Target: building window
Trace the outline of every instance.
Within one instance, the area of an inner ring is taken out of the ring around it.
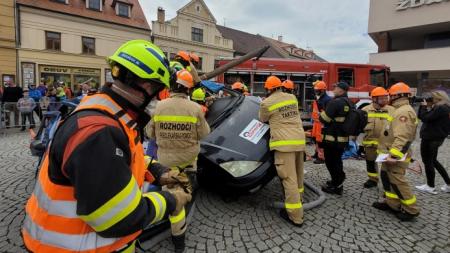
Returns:
[[[341,82],[345,82],[351,86],[354,86],[354,69],[350,68],[339,68],[338,71],[338,81]]]
[[[199,62],[197,66],[196,66],[198,70],[202,70],[203,68],[203,57],[199,57]]]
[[[192,41],[201,42],[203,42],[203,29],[196,28],[192,27]]]
[[[102,9],[102,1],[100,0],[87,0],[87,8],[94,10],[101,11]]]
[[[222,39],[218,36],[215,36],[215,44],[221,45],[220,44],[220,39]]]
[[[61,49],[61,33],[47,31],[46,34],[46,49],[49,50],[53,50],[60,51]]]
[[[127,4],[119,2],[118,3],[116,9],[117,16],[118,15],[124,17],[130,17],[130,12],[131,6]]]
[[[68,4],[68,1],[70,0],[52,0],[55,2],[66,4]]]
[[[86,37],[82,37],[82,53],[85,54],[95,55],[95,38]]]

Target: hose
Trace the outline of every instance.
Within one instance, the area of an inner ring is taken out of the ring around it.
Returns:
[[[319,198],[311,202],[310,202],[303,204],[303,209],[305,210],[309,210],[315,208],[319,206],[325,202],[326,198],[325,194],[318,188],[312,184],[306,181],[305,180],[304,185],[315,193],[319,195]],[[277,209],[281,209],[285,208],[285,206],[283,202],[276,201],[270,206]]]

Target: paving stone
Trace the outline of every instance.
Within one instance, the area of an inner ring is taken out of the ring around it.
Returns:
[[[344,163],[347,179],[344,185],[345,191],[342,197],[327,195],[327,200],[321,207],[305,211],[305,223],[301,229],[295,228],[279,218],[277,211],[269,208],[269,204],[282,199],[282,191],[280,181],[276,178],[260,191],[252,195],[240,197],[238,200],[226,203],[217,194],[201,189],[197,195],[195,215],[187,231],[187,252],[337,252],[389,252],[450,253],[449,237],[450,209],[450,201],[443,201],[444,194],[432,195],[415,192],[422,212],[416,222],[406,223],[400,222],[392,215],[377,210],[369,206],[379,197],[376,189],[363,189],[362,184],[366,181],[365,162],[360,160],[346,160]],[[5,135],[0,133],[0,252],[26,252],[20,234],[20,228],[24,218],[23,206],[34,188],[34,169],[37,163],[37,158],[32,157],[27,149],[29,140],[27,134],[17,133],[9,133]],[[304,175],[306,180],[316,185],[322,185],[328,178],[328,173],[324,165],[316,165],[306,161],[305,166],[308,172]],[[444,155],[450,153],[450,140],[445,140],[438,158],[446,168],[450,168],[450,156]],[[155,246],[151,252],[173,252],[173,247],[169,238]],[[425,178],[409,173],[407,177],[412,186],[421,184]],[[305,203],[317,197],[307,189],[305,195]],[[440,186],[444,181],[437,175],[435,185]],[[414,154],[418,154],[419,145],[414,145]],[[308,152],[312,154],[312,146],[307,146]],[[420,160],[420,156],[416,155],[415,159]]]

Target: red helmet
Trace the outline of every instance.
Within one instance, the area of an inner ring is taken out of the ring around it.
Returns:
[[[190,56],[191,61],[192,61],[198,64],[200,61],[200,60],[199,56],[194,53],[191,53]]]

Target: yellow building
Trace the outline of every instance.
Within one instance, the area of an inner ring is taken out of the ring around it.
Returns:
[[[217,28],[217,22],[213,15],[203,0],[193,0],[177,11],[177,16],[170,20],[165,21],[165,12],[163,8],[158,8],[158,16],[157,20],[152,22],[152,30],[155,44],[161,47],[161,48],[171,60],[177,52],[181,50],[196,53],[201,59],[199,70],[203,72],[209,72],[213,70],[215,66],[215,60],[222,58],[232,58],[234,53],[233,44],[233,40],[225,39]]]
[[[15,28],[15,21],[14,17],[15,12],[14,5],[14,0],[1,0],[0,3],[0,68],[0,75],[3,84],[8,81],[16,82],[16,61]]]
[[[137,39],[150,40],[151,31],[140,6],[138,0],[42,0],[38,1],[30,0],[17,0],[19,32],[20,36],[18,40],[20,45],[18,55],[21,80],[24,87],[32,83],[43,81],[47,84],[62,81],[73,88],[79,84],[87,81],[96,87],[107,82],[112,81],[109,67],[106,61],[106,57],[112,55],[117,48],[126,41]]]

